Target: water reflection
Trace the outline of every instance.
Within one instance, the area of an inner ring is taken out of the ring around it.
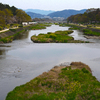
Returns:
[[[28,38],[29,33],[28,29],[27,31],[19,35],[18,35],[16,39],[18,40],[22,40]]]
[[[5,51],[4,50],[0,50],[0,55],[4,55],[5,53]]]

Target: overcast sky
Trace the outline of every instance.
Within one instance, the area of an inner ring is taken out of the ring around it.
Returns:
[[[10,6],[14,6],[18,8],[25,9],[34,9],[49,10],[53,10],[58,11],[66,9],[73,9],[78,10],[92,8],[100,8],[100,0],[0,0],[1,3],[5,4],[9,4]]]

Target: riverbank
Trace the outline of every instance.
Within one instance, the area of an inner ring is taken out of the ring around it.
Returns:
[[[25,27],[21,27],[14,29],[9,29],[8,31],[2,32],[0,34],[0,42],[1,44],[6,43],[12,42],[14,40],[20,35],[23,34],[27,29],[28,31],[31,26],[27,26]]]
[[[100,36],[84,36],[85,38],[90,39],[100,39]]]
[[[74,32],[70,30],[66,30],[68,31],[57,31],[53,33],[51,32],[46,33],[48,34],[39,34],[38,36],[34,35],[31,37],[31,40],[36,43],[90,43],[88,41],[74,40],[74,38],[68,35]]]
[[[21,37],[19,36],[28,30],[34,30],[45,29],[47,25],[48,26],[50,25],[42,24],[33,24],[35,25],[23,26],[25,27],[22,26],[15,29],[9,29],[5,31],[2,32],[1,30],[0,37],[0,44],[7,43],[11,42],[19,37]]]
[[[75,24],[69,23],[71,24],[60,24],[60,26],[68,26],[72,27],[68,29],[71,30],[78,30],[82,31],[87,39],[99,39],[100,37],[100,29],[96,28],[96,26],[94,27],[89,27],[89,25]]]
[[[49,71],[50,72],[45,72],[29,82],[23,85],[16,87],[13,91],[9,92],[6,98],[6,100],[40,100],[53,100],[57,99],[70,100],[76,100],[76,99],[80,100],[86,99],[84,100],[90,99],[90,100],[94,99],[96,100],[100,98],[100,81],[99,83],[93,75],[92,77],[91,70],[88,65],[85,64],[80,62],[73,62],[69,65],[71,66],[59,65],[61,66],[56,66]]]

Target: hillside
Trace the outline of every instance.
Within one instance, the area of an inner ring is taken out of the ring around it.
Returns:
[[[13,6],[11,8],[9,5],[0,3],[0,30],[1,30],[5,27],[10,27],[14,24],[20,24],[24,21],[31,21],[31,17],[25,13],[25,11],[19,9]]]
[[[68,22],[79,23],[100,23],[100,9],[99,8],[97,9],[89,9],[83,14],[79,14],[68,17],[67,20]]]
[[[67,18],[72,15],[78,14],[82,13],[81,14],[85,12],[87,10],[85,9],[81,10],[65,10],[54,12],[50,14],[47,15],[53,18],[54,17],[62,17]]]

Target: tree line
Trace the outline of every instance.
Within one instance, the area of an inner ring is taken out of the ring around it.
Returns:
[[[7,24],[16,24],[14,23],[20,24],[24,21],[31,21],[31,17],[24,12],[23,10],[19,9],[18,9],[15,7],[14,6],[10,7],[9,5],[0,3],[0,28],[2,28],[6,27]]]
[[[89,9],[83,14],[81,14],[73,15],[67,18],[67,22],[76,23],[87,23],[85,24],[89,23],[87,24],[96,23],[100,23],[100,9],[93,9],[95,10],[91,9]]]

